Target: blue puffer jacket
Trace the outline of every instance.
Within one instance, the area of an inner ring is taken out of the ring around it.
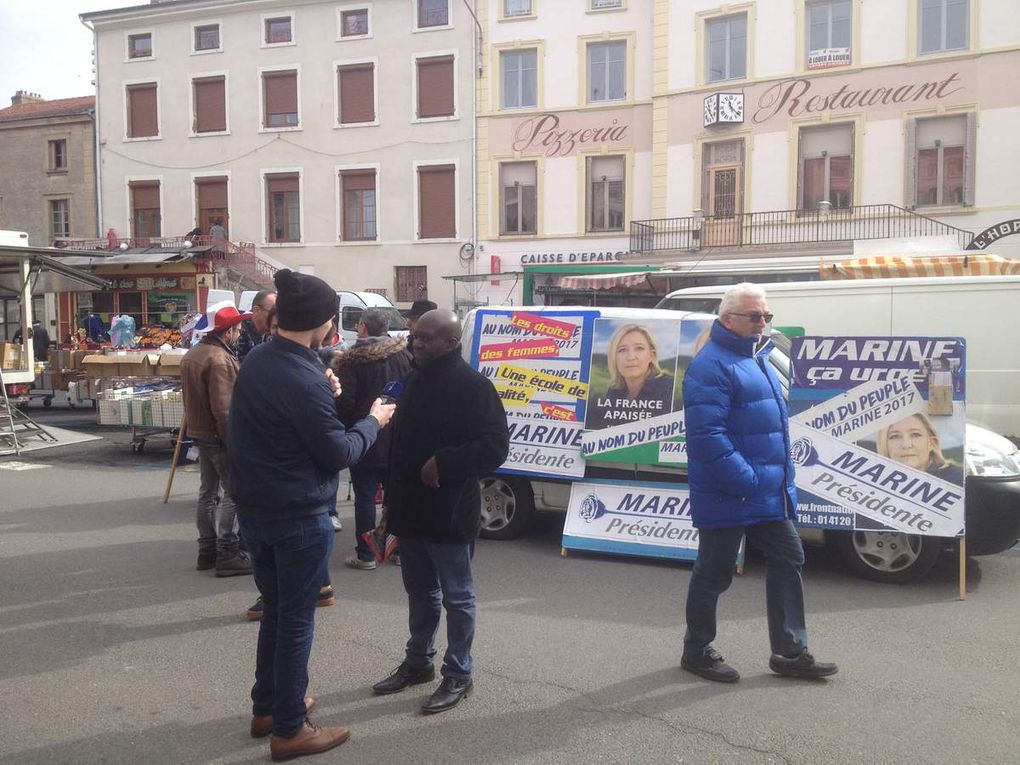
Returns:
[[[687,434],[688,469],[693,523],[698,528],[716,528],[738,526],[795,517],[796,495],[788,432],[787,410],[779,381],[767,358],[772,346],[771,341],[755,353],[755,338],[742,338],[725,327],[717,320],[711,328],[711,340],[693,360],[683,379],[684,414]]]

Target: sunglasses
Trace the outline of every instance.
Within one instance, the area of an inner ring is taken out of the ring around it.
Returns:
[[[748,318],[752,323],[756,324],[763,320],[766,324],[771,323],[774,317],[774,313],[764,313],[756,311],[749,312],[729,312],[733,315],[742,316]]]

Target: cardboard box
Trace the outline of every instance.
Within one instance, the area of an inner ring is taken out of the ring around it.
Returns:
[[[85,357],[82,362],[86,374],[90,377],[150,377],[154,375],[158,365],[158,354],[134,353],[118,353],[116,354],[94,354]]]
[[[161,376],[179,378],[181,375],[181,362],[186,352],[179,353],[163,353],[159,359],[158,374]]]
[[[2,343],[0,346],[0,368],[7,370],[19,370],[23,368],[24,357],[23,348],[20,344],[8,343]]]

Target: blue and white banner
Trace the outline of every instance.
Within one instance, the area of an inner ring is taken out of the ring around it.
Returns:
[[[688,490],[685,484],[633,483],[589,480],[572,484],[562,542],[563,548],[641,556],[692,560],[697,557],[698,531],[692,525]]]
[[[952,538],[964,534],[965,371],[966,359],[964,339],[940,337],[831,337],[807,336],[793,339],[791,351],[790,432],[798,492],[798,525],[828,528],[895,531]]]

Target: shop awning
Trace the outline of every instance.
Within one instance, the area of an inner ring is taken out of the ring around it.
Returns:
[[[1014,275],[1020,275],[1020,261],[1006,259],[994,254],[959,254],[924,257],[890,256],[880,256],[850,260],[834,263],[823,263],[820,267],[820,277],[824,280],[912,277]]]
[[[641,272],[632,272],[605,274],[579,275],[570,275],[555,277],[551,280],[549,286],[567,290],[623,290],[649,286],[648,278],[651,272],[643,271]]]
[[[20,296],[23,286],[21,279],[21,263],[28,260],[31,271],[30,279],[34,296],[50,292],[77,290],[83,286],[101,289],[109,288],[109,282],[102,278],[81,270],[67,263],[62,259],[47,254],[52,248],[30,248],[15,246],[0,246],[0,291],[8,294]]]

